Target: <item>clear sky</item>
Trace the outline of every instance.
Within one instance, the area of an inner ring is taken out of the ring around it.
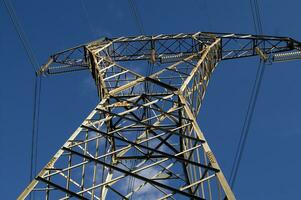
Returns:
[[[277,63],[267,66],[250,131],[249,137],[234,191],[238,199],[296,199],[300,196],[301,162],[301,125],[300,121],[301,105],[300,83],[301,61],[293,61],[286,63]],[[0,12],[0,58],[1,62],[0,83],[0,122],[1,126],[0,137],[0,189],[1,199],[15,199],[29,182],[30,148],[32,121],[34,73],[2,2]],[[25,0],[12,0],[16,13],[34,52],[40,64],[46,63],[49,54],[104,36],[110,37],[134,35],[139,33],[127,0],[85,0],[86,12],[80,0],[55,0],[49,1]],[[226,176],[229,176],[239,135],[242,127],[258,62],[258,59],[245,59],[221,62],[212,77],[199,118],[200,125]],[[249,0],[183,0],[136,0],[146,34],[172,33],[205,31],[247,33],[255,33],[252,18]],[[38,170],[42,167],[60,147],[97,103],[97,94],[91,77],[85,72],[72,73],[43,78],[38,155]],[[301,41],[300,13],[301,1],[296,0],[260,0],[264,34],[289,36]]]

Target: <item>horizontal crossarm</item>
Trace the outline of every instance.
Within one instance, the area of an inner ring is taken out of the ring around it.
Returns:
[[[259,51],[273,59],[273,56],[278,53],[301,51],[301,43],[289,37],[281,37],[261,35],[227,33],[205,32],[198,32],[196,33],[163,34],[151,36],[136,36],[112,38],[105,38],[71,48],[51,55],[49,62],[40,69],[39,74],[55,74],[89,69],[90,61],[91,60],[89,52],[99,56],[109,58],[114,62],[135,61],[144,60],[159,64],[173,62],[181,60],[202,50],[205,45],[210,45],[218,38],[220,38],[220,48],[221,60],[225,60],[249,57],[254,56],[260,56]],[[258,47],[260,51],[256,50]]]

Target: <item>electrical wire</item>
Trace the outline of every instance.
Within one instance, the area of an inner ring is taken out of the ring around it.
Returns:
[[[250,0],[250,4],[252,12],[252,17],[254,25],[254,27],[256,34],[262,34],[263,32],[263,28],[260,11],[260,8],[257,0]]]
[[[242,129],[239,140],[232,167],[230,175],[230,184],[232,189],[234,188],[242,157],[246,144],[250,129],[251,124],[253,117],[259,93],[264,75],[265,67],[265,62],[260,61],[257,70],[255,81],[251,92],[251,96],[249,102]],[[261,19],[259,5],[257,0],[250,0],[250,4],[252,12],[252,16],[255,30],[256,34],[263,34],[262,21]]]
[[[12,3],[10,0],[2,0],[3,3],[7,11],[12,22],[16,32],[19,38],[33,69],[35,74],[34,86],[33,119],[31,139],[31,152],[30,156],[31,160],[30,167],[30,174],[29,181],[31,181],[36,173],[37,168],[37,164],[38,140],[39,125],[40,105],[40,98],[42,82],[42,78],[37,76],[37,70],[39,66],[38,62],[32,50],[29,42],[26,37],[25,33],[18,19]],[[30,198],[32,199],[35,197],[30,194]]]
[[[143,24],[138,8],[135,0],[128,0],[128,2],[130,6],[130,10],[136,24],[139,32],[141,35],[145,35],[145,32]],[[150,62],[147,68],[146,75],[148,76],[152,75],[151,74],[154,70],[154,64]],[[152,51],[152,49],[149,50]],[[148,86],[147,87],[148,89]]]
[[[93,27],[90,20],[89,13],[84,0],[81,0],[81,4],[85,18],[86,20],[92,35],[95,37],[97,37],[97,33],[95,29]]]
[[[29,60],[34,71],[35,73],[39,66],[37,60],[34,55],[32,50],[30,47],[28,40],[27,40],[24,32],[19,22],[18,23],[18,19],[14,10],[14,8],[10,0],[2,0],[2,1],[4,4],[6,9],[13,24],[17,34],[20,40]]]
[[[246,115],[245,116],[244,122],[237,149],[235,156],[234,162],[232,168],[230,178],[230,183],[232,190],[234,187],[235,183],[239,169],[242,157],[246,144],[246,143],[249,133],[250,128],[254,113],[258,97],[262,82],[265,69],[265,64],[264,62],[260,62],[260,64],[258,68],[257,69],[256,78],[253,86],[249,103]]]
[[[138,31],[141,35],[145,35],[145,33],[143,23],[138,9],[135,0],[128,0],[128,1],[130,8],[131,14],[133,17],[138,29]],[[127,190],[129,194],[130,191],[134,192],[135,182],[135,178],[131,176],[130,175],[128,182],[128,186]],[[152,73],[153,69],[153,66],[149,61],[146,72],[147,77],[148,76]],[[148,93],[149,91],[149,86],[148,82],[145,82],[145,92]],[[130,163],[131,168],[135,167],[137,163],[137,161],[131,161],[131,165]],[[150,113],[146,109],[146,118],[149,118]],[[129,199],[131,200],[133,198],[133,194],[132,194]],[[133,152],[137,155],[138,153],[137,151]],[[152,51],[152,49],[149,50]]]
[[[263,33],[263,29],[262,26],[263,28],[261,17],[260,7],[258,1],[259,0],[254,0],[255,2],[255,8],[256,16],[258,24],[258,33],[261,34]]]
[[[145,33],[143,24],[141,18],[140,14],[139,13],[135,0],[128,0],[129,6],[130,4],[131,12],[132,16],[133,16],[138,28],[139,33],[142,35]]]
[[[32,119],[37,123],[34,125],[33,125],[35,128],[35,135],[34,139],[32,143],[34,148],[32,166],[33,170],[33,174],[34,176],[37,172],[38,151],[39,134],[39,127],[40,115],[41,105],[40,107],[41,102],[42,84],[42,79],[41,77],[34,79],[38,81],[37,88],[37,94],[35,94],[34,108],[34,109],[36,113],[36,118]]]

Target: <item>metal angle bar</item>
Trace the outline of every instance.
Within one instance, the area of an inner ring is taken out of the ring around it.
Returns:
[[[104,110],[103,110],[99,108],[99,111],[107,113],[108,112],[112,114],[112,115],[119,116],[121,118],[127,119],[131,121],[137,122],[138,121],[127,117],[125,117],[125,116],[114,113]],[[109,115],[107,117],[98,121],[92,122],[91,123],[95,128],[95,123],[104,123],[104,122],[112,119],[114,117]],[[154,116],[146,119],[143,119],[141,122],[140,119],[138,119],[139,123],[148,121],[155,118],[158,118],[158,116]],[[117,130],[120,130],[125,129],[131,127],[137,127],[134,125],[138,124],[136,123],[134,124],[133,124],[123,127],[120,129]],[[173,111],[180,109],[178,108],[173,109],[175,110],[170,110],[166,113],[168,114],[170,112],[175,112]],[[115,129],[113,132],[116,132],[117,129]],[[162,115],[164,114],[159,114]]]
[[[62,149],[59,149],[58,151],[40,172],[38,175],[39,176],[43,176],[49,171],[48,168],[53,167],[53,166],[59,158],[64,152]],[[22,200],[26,198],[30,192],[38,183],[38,182],[35,178],[25,189],[25,190],[19,195],[18,200]],[[82,128],[79,127],[70,137],[67,141],[63,146],[68,146],[70,143],[70,141],[74,140],[79,133],[81,132]],[[86,119],[90,119],[98,112],[95,110],[93,110],[88,116]],[[103,99],[99,104],[100,105],[102,105],[106,100],[107,99]]]
[[[208,177],[207,172],[208,174],[208,170],[206,168],[202,175],[201,179],[204,179],[207,174],[207,178]],[[197,191],[199,189],[197,188],[201,185],[199,184],[198,184],[193,192],[194,195]]]
[[[67,146],[70,148],[71,148],[82,145],[83,144],[93,141],[97,139],[101,139],[105,137],[100,136],[99,138],[97,135],[97,137],[86,139],[78,142],[72,145]]]
[[[155,158],[153,159],[160,158],[166,158],[166,156],[158,155],[151,155],[147,154],[144,156],[124,156],[118,157],[117,155],[117,159],[124,160],[129,160],[144,159],[148,159]]]
[[[168,69],[173,69],[177,67],[179,65],[187,61],[192,59],[197,56],[196,52],[195,54],[190,55],[187,57],[175,63],[174,63],[171,65],[149,76],[152,78],[156,78],[159,75],[166,71]],[[199,53],[203,53],[201,52],[203,51],[199,52]]]
[[[173,97],[176,95],[173,93],[166,93],[159,95],[154,94],[150,93],[151,94],[141,94],[140,97],[152,97],[160,100],[167,101],[171,102],[172,103],[177,104],[180,106],[182,105],[180,104],[176,101],[172,100],[172,96]],[[125,101],[132,100],[125,97],[127,96],[117,96],[117,98],[125,99],[123,100]]]
[[[104,186],[105,185],[112,184],[114,181],[114,183],[123,178],[127,176],[120,176],[118,177],[117,177],[111,180],[107,181],[104,183],[99,184],[90,188],[85,189],[78,193],[79,194],[83,194],[81,193],[87,192],[98,187]],[[159,164],[168,160],[168,158],[165,158],[165,159],[158,161],[147,166],[145,166],[139,169],[134,170],[133,173],[136,173],[143,170],[153,166],[155,165],[159,165],[160,166]],[[96,159],[98,159],[104,156],[101,156]],[[141,141],[140,143],[147,141],[145,140],[146,141]],[[64,198],[60,200],[66,199],[67,198]],[[149,140],[150,140],[150,138],[146,139]],[[165,170],[167,170],[166,167]],[[126,146],[125,148],[127,148]],[[110,153],[112,153],[111,151]]]
[[[197,123],[195,118],[190,109],[187,105],[185,98],[181,93],[179,96],[180,101],[184,104],[184,108],[186,112],[186,113],[193,121],[193,126],[197,134],[200,139],[205,139],[204,135],[201,130]],[[222,171],[220,170],[216,173],[216,175],[226,195],[229,200],[234,200],[236,199],[225,177]],[[207,142],[206,141],[203,145],[204,152],[205,152],[207,156],[210,161],[211,165],[217,168],[218,169],[220,169],[219,164],[218,164],[216,159],[209,146]]]
[[[151,101],[147,103],[141,104],[139,104],[139,103],[126,100],[124,101],[127,102],[131,103],[138,107],[142,107],[147,108],[151,110],[156,111],[161,113],[165,113],[163,114],[168,115],[169,118],[173,120],[176,118],[177,118],[179,117],[171,112],[167,113],[169,112],[162,111],[164,110],[159,106],[155,104],[159,101],[160,101],[160,99],[156,99],[156,100]],[[147,107],[150,105],[153,105],[157,108],[151,107]],[[179,106],[179,108],[182,108],[182,106]],[[188,117],[187,120],[189,120]],[[119,114],[121,114],[120,112]]]
[[[120,53],[121,53],[121,57],[126,57],[134,55],[136,55],[135,53],[139,52],[137,48],[131,44],[134,42],[127,42],[125,46],[124,48],[123,46],[123,48]],[[128,54],[122,54],[125,50],[127,53]],[[115,50],[116,54],[117,53],[116,51],[118,50]]]
[[[123,118],[119,118],[113,125],[113,127],[117,128],[120,127],[121,127],[122,123],[124,123],[126,122],[121,120],[123,120]],[[131,112],[129,112],[129,115],[131,115],[136,119],[140,121],[141,119],[137,116],[138,115],[132,112],[133,111],[132,108],[127,108],[132,106],[126,106],[128,107],[123,107],[127,110],[131,110]],[[132,126],[134,127],[128,127],[133,129],[131,130],[136,129],[137,131],[137,126]],[[121,131],[130,131],[126,129],[124,130]],[[124,114],[125,114],[125,112],[121,112]],[[145,119],[146,121],[150,119]],[[141,110],[138,110],[138,111],[139,112]],[[137,107],[139,108],[139,106]],[[137,110],[136,108],[135,110]]]
[[[201,143],[205,141],[198,138],[196,138],[186,135],[182,135],[176,132],[173,132],[167,129],[161,128],[160,126],[156,126],[148,124],[142,121],[138,121],[134,119],[123,116],[119,116],[118,114],[112,113],[108,111],[101,109],[97,108],[97,110],[101,111],[114,116],[116,117],[120,117],[126,119],[130,121],[136,122],[136,123],[144,125],[144,126],[149,127],[153,129],[158,129],[165,132],[170,133],[177,135],[181,135],[179,136],[183,137],[196,141],[201,142]]]
[[[157,45],[159,45],[158,52],[163,46],[164,50],[160,53],[163,54],[167,51],[168,51],[173,54],[175,52],[170,49],[170,48],[180,40],[176,39],[176,41],[175,39],[173,43],[172,43],[167,47],[165,46],[166,40],[160,41],[161,40],[156,41],[160,44]]]
[[[142,43],[142,46],[139,49],[136,49],[136,51],[134,53],[132,53],[132,56],[134,54],[135,55],[139,54],[137,52],[141,52],[143,49],[145,47],[151,43],[150,41],[146,41],[145,43]],[[133,46],[131,46],[132,48]],[[141,44],[141,43],[140,44]]]
[[[155,137],[151,137],[151,138],[155,138],[159,137],[157,138],[162,142],[158,145],[157,146],[158,149],[163,143],[173,150],[175,152],[177,152],[177,150],[167,142],[165,141],[169,138],[165,139],[162,139],[161,136],[166,134],[168,133],[162,132],[164,133],[157,135],[159,134],[156,134],[153,130],[149,130],[154,136],[155,134]],[[138,120],[140,119],[137,117],[135,116],[137,115],[132,115]],[[176,128],[174,129],[170,130],[173,131],[174,131],[178,129]],[[158,116],[157,118],[158,120],[156,121],[160,121]],[[146,119],[142,121],[148,120],[149,119]],[[145,132],[143,133],[140,135],[145,134]],[[169,137],[173,134],[169,134],[171,135],[167,137]],[[163,126],[161,125],[160,125],[161,127]],[[168,114],[170,113],[165,113]],[[121,117],[120,119],[122,119]]]
[[[106,48],[107,48],[113,43],[111,42],[103,46],[99,49],[95,50],[91,50],[94,54],[98,54],[98,53]],[[88,48],[89,48],[89,47],[88,46]]]
[[[84,155],[80,153],[67,148],[63,147],[64,150],[69,151],[73,154],[76,155],[80,156],[105,166],[114,170],[118,171],[122,173],[127,174],[141,180],[165,189],[173,191],[188,197],[196,199],[204,199],[193,195],[192,195],[183,191],[181,191],[176,188],[171,187],[165,184],[155,181],[152,180],[131,172],[118,167],[107,163],[90,157],[86,155]]]
[[[106,61],[113,64],[117,67],[123,70],[127,71],[132,74],[138,77],[145,77],[143,76],[142,75],[138,73],[128,69],[128,68],[122,66],[112,60],[107,59],[109,58],[103,57],[105,61]]]
[[[202,56],[196,65],[196,66],[191,72],[189,77],[187,77],[187,78],[182,85],[183,86],[179,89],[183,92],[186,88],[189,83],[194,76],[195,74],[199,69],[202,65],[201,65],[205,60],[207,57],[207,56],[212,48],[220,42],[220,39],[217,39],[217,40],[208,47],[207,47],[205,52],[204,52]]]
[[[126,70],[124,71],[123,71],[119,73],[113,75],[109,77],[107,77],[103,79],[104,81],[115,77],[118,76],[119,76],[128,72],[130,71]]]
[[[112,187],[108,185],[104,186],[107,187],[117,194],[121,197],[122,197],[123,200],[126,199],[124,200],[128,200],[128,198],[123,195],[115,189]]]
[[[66,193],[79,199],[88,200],[88,199],[84,197],[79,195],[76,193],[66,189],[65,188],[58,185],[39,176],[35,178],[37,179],[35,180],[41,181],[58,189]]]
[[[178,90],[177,88],[165,83],[160,81],[157,79],[150,77],[146,77],[145,80],[148,81],[152,82],[160,86],[162,86],[162,87],[172,91],[176,91]]]
[[[240,47],[241,48],[237,50],[233,50],[233,52],[236,52],[236,56],[240,57],[240,56],[239,52],[242,51],[246,51],[247,52],[253,50],[252,47],[252,46],[248,49],[245,48],[252,44],[252,41],[251,40],[244,45],[243,46],[238,42],[236,41],[238,40],[234,40]]]
[[[137,79],[135,78],[131,79],[119,79],[118,81],[121,82],[134,81]],[[106,80],[107,83],[113,83],[118,82],[115,80]],[[111,88],[115,88],[117,87],[113,87]],[[109,88],[111,87],[106,87]]]
[[[169,166],[163,167],[163,169],[153,176],[152,175],[151,179],[156,180],[161,180],[156,178],[157,177],[165,171],[171,172],[173,176],[174,174],[176,177],[177,178],[182,180],[181,177],[179,177],[175,174],[170,171],[169,168],[170,168],[176,163],[170,163],[172,164],[167,165]],[[132,196],[135,192],[139,191],[143,186],[147,184],[147,182],[143,182],[143,183],[136,187],[136,188],[126,195],[128,197]],[[165,194],[167,193],[163,191],[159,188],[153,185],[155,187],[163,193]]]
[[[85,149],[85,148],[80,145],[75,146],[86,152],[86,154],[91,155],[89,156],[94,157],[90,152],[89,154],[89,151]],[[85,145],[88,143],[84,143]]]
[[[68,180],[68,182],[70,182],[74,184],[76,186],[80,188],[81,188],[81,185],[74,180],[63,173],[60,172],[59,174]],[[88,194],[93,197],[99,200],[99,198],[91,193],[90,191],[87,191]],[[84,186],[83,189],[85,189]],[[69,188],[68,189],[69,191]]]
[[[159,164],[159,167],[160,166],[162,167],[160,164],[161,163],[167,161],[168,159],[169,158],[165,158],[152,164],[148,166],[144,167],[138,170],[142,170],[142,169],[147,167],[148,168],[153,165],[155,165]],[[180,152],[174,155],[177,156],[178,156],[190,151],[192,151],[197,148],[201,146],[202,145],[198,145],[198,146],[193,147],[184,151]],[[182,180],[183,179],[177,176],[177,175],[170,171],[172,174],[176,176]],[[162,171],[167,170],[166,167],[163,167],[165,169]],[[174,164],[175,164],[175,162],[171,163]],[[205,170],[208,171],[208,169]],[[156,147],[155,149],[157,149]]]
[[[168,133],[164,132],[163,133],[155,135],[156,136],[149,137],[143,140],[140,139],[142,138],[138,138],[137,142],[140,144],[141,143],[142,143],[152,140],[156,138],[160,139],[160,137]],[[111,151],[105,154],[98,157],[96,158],[99,159],[115,153],[129,149],[132,146],[127,146],[125,147],[124,147],[120,149],[114,150],[116,151]],[[89,139],[89,141],[84,141],[81,143],[87,143],[85,142],[93,141],[100,138],[102,138],[105,136],[100,135]],[[71,148],[75,146],[75,145],[73,146],[68,146],[68,148]],[[108,134],[113,134],[113,132],[109,132]],[[145,133],[140,134],[142,135]],[[74,167],[76,165],[72,166]],[[83,163],[79,163],[81,164]],[[76,166],[77,168],[78,166]],[[61,171],[63,171],[62,169]],[[44,177],[46,177],[45,175]],[[80,164],[77,164],[78,165]]]
[[[59,170],[60,169],[50,169],[56,172],[50,173],[47,175],[43,176],[43,178],[46,178],[51,177],[62,172],[63,172],[79,167],[86,163],[88,163],[88,161],[83,161],[85,162],[82,162],[72,166]]]
[[[145,81],[146,78],[145,77],[141,77],[139,78],[134,81],[130,82],[115,89],[110,91],[109,94],[110,96],[111,94],[111,96],[121,92],[134,86],[144,81]]]
[[[152,125],[159,125],[161,122],[163,120],[167,117],[164,116],[162,116]],[[170,108],[167,112],[171,112],[175,109],[177,108],[175,107]],[[144,132],[138,137],[138,139],[142,139],[140,138],[144,136],[143,135],[146,133]],[[156,136],[155,137],[162,135],[160,134]],[[161,134],[166,134],[164,132]],[[156,135],[155,133],[154,135]],[[160,140],[160,137],[159,138]]]
[[[114,63],[112,64],[111,64],[103,68],[100,68],[100,69],[99,73],[101,73],[109,69],[114,66],[115,66],[115,63]],[[99,61],[99,63],[97,63],[99,66],[100,63],[101,61],[102,63],[103,57],[102,60]]]
[[[114,183],[115,183],[123,178],[124,178],[129,175],[125,174],[127,175],[122,175],[113,179],[107,181],[103,183],[101,183],[97,185],[90,188],[87,188],[87,189],[80,192],[77,194],[81,194],[85,192],[89,191],[98,187],[104,186],[110,184],[110,185]],[[158,165],[163,162],[164,162],[169,159],[164,159],[162,160],[161,160],[151,164],[138,169],[134,169],[136,170],[132,171],[132,173],[137,173],[145,169],[147,169],[153,166]],[[175,162],[171,163],[171,164],[175,164],[173,163]],[[138,163],[137,167],[139,165]],[[166,167],[165,170],[167,170]]]
[[[155,97],[159,97],[164,96],[168,94],[175,94],[171,92],[157,92],[155,91],[151,93],[146,94],[149,96]],[[120,97],[125,98],[130,97],[134,97],[141,94],[134,93],[136,94],[132,93],[132,94],[128,94],[118,95],[120,94],[115,95],[111,95],[110,97],[114,96],[115,97]]]
[[[198,181],[187,186],[181,187],[180,190],[184,190],[194,186],[195,185],[199,184],[198,185],[205,181],[207,181],[207,180],[212,178],[216,175],[214,174],[210,176]],[[164,196],[157,200],[163,200],[167,199],[167,198],[172,196],[173,195],[175,194],[173,193],[169,193],[171,194],[168,194]],[[195,193],[194,191],[193,195]]]
[[[210,179],[216,176],[217,175],[213,174],[203,179],[201,179],[189,185],[181,187],[180,190],[184,190],[194,186]]]
[[[169,72],[170,71],[186,76],[189,76],[189,74],[182,72],[178,70],[177,69],[177,68],[170,69],[166,68]],[[182,76],[181,77],[182,79]]]
[[[106,133],[95,129],[84,125],[82,125],[82,127],[87,129],[93,131],[97,132],[106,136],[112,138],[128,143],[134,146],[136,146],[142,148],[147,149],[166,156],[167,157],[171,158],[192,164],[200,167],[207,168],[210,170],[217,172],[221,171],[220,170],[213,167],[211,167],[206,165],[200,164],[202,163],[193,162],[189,160],[185,159],[181,157],[178,157],[174,155],[169,154],[165,152],[155,149],[145,146],[139,143],[137,143],[127,140],[123,138],[118,137],[114,135],[108,134]]]

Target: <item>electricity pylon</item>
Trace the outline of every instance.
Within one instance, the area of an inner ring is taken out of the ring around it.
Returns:
[[[202,104],[208,83],[212,73],[218,63],[223,60],[257,56],[266,62],[275,61],[283,61],[301,57],[301,44],[293,39],[285,37],[259,36],[255,35],[199,32],[191,34],[187,34],[123,37],[109,39],[105,38],[60,52],[51,56],[48,63],[41,67],[39,74],[48,75],[89,69],[95,82],[100,100],[99,104],[95,108],[23,192],[18,199],[25,199],[30,193],[41,199],[183,199],[236,199],[224,175],[198,124],[196,119]],[[156,71],[152,75],[141,75],[150,68]]]

